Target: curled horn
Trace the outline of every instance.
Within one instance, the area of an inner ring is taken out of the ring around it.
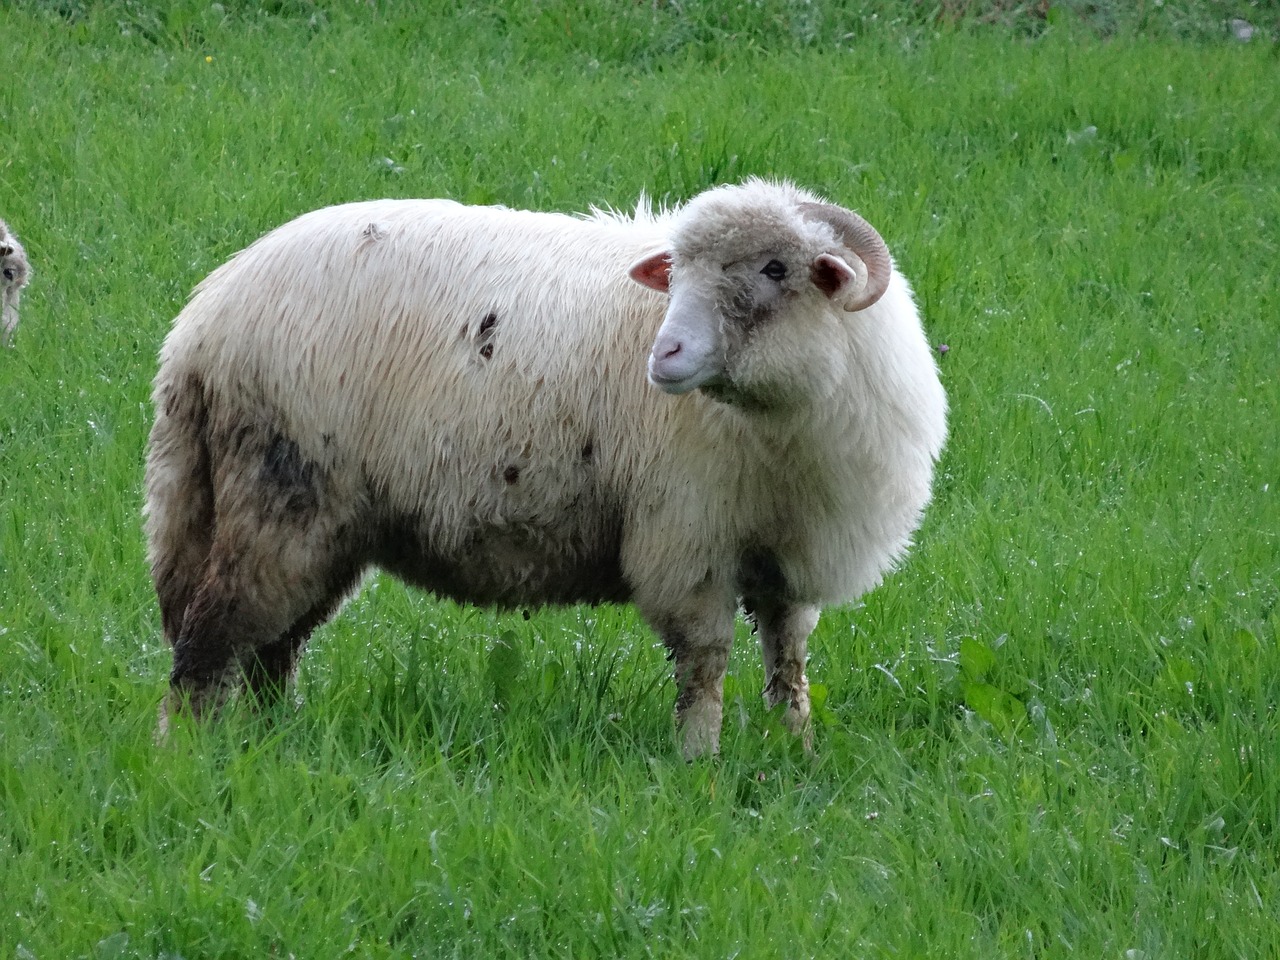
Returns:
[[[845,306],[845,311],[852,312],[863,310],[878,301],[886,291],[892,271],[892,264],[887,246],[877,231],[867,221],[857,214],[836,205],[806,202],[799,205],[801,214],[807,218],[824,222],[831,226],[842,243],[863,261],[867,274],[865,286],[856,301]]]

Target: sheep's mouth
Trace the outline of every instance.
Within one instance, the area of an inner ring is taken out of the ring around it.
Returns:
[[[668,377],[649,369],[648,378],[651,384],[666,393],[674,395],[680,395],[697,389],[700,385],[696,382],[696,378],[689,377],[675,378]]]
[[[651,356],[648,366],[647,373],[650,383],[664,392],[674,395],[680,395],[700,389],[704,390],[709,387],[728,386],[721,374],[704,369],[695,369],[690,373],[686,373],[682,370],[677,370],[675,375],[667,371],[665,367],[656,363]]]

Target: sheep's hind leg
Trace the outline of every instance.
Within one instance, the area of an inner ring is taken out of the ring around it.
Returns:
[[[253,650],[245,666],[245,684],[258,703],[264,706],[280,699],[288,682],[292,678],[302,651],[312,631],[331,617],[359,578],[360,571],[356,565],[348,565],[326,588],[321,599],[278,638],[261,645]]]
[[[265,700],[281,691],[311,630],[330,615],[360,574],[360,527],[352,500],[336,495],[324,470],[303,458],[295,443],[271,434],[264,441],[244,440],[232,461],[219,470],[224,484],[216,496],[214,538],[202,577],[185,612],[174,645],[173,669],[161,727],[176,713],[187,712],[198,718],[216,710],[232,693],[244,686]]]
[[[746,605],[759,637],[765,673],[764,701],[770,710],[778,704],[787,704],[782,720],[790,731],[803,737],[806,750],[812,747],[812,733],[809,727],[811,709],[808,680],[805,671],[807,655],[807,639],[818,622],[819,612],[815,607],[799,606],[776,600],[748,599]]]
[[[331,553],[308,542],[281,541],[268,532],[249,548],[235,552],[216,543],[204,578],[186,612],[175,646],[170,688],[165,704],[162,727],[177,713],[188,712],[197,719],[214,711],[242,685],[265,703],[279,696],[293,671],[302,648],[311,631],[331,615],[358,575],[358,566],[349,562],[336,564]]]
[[[184,615],[206,573],[214,529],[213,481],[205,427],[208,418],[202,381],[194,375],[167,382],[157,395],[157,418],[151,432],[146,471],[146,499],[145,522],[151,571],[159,603],[164,637],[172,647],[181,632]]]
[[[239,685],[239,661],[246,650],[251,650],[265,639],[279,633],[282,626],[269,606],[255,599],[240,573],[242,567],[236,554],[215,545],[204,576],[183,616],[181,630],[175,641],[169,692],[165,700],[161,722],[162,735],[175,715],[185,712],[198,719],[216,710]]]

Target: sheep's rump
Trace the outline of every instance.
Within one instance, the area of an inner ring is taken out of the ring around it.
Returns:
[[[642,466],[625,435],[655,408],[644,374],[648,345],[662,317],[662,298],[638,291],[626,275],[630,262],[660,240],[659,225],[465,207],[445,201],[377,201],[318,210],[272,232],[209,276],[179,316],[164,346],[155,392],[157,417],[148,469],[148,505],[153,563],[187,542],[237,534],[219,527],[220,519],[302,531],[292,538],[273,532],[287,577],[293,549],[343,558],[330,575],[344,581],[370,561],[439,594],[465,601],[506,605],[627,599],[619,558],[626,500],[616,483]]]

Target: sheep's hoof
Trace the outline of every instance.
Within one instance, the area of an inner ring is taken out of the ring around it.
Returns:
[[[719,752],[719,738],[722,720],[722,708],[719,702],[706,702],[685,708],[678,718],[682,737],[682,753],[687,762],[704,757],[716,757]]]
[[[785,703],[786,707],[781,716],[783,724],[790,733],[800,738],[806,753],[813,753],[813,731],[810,723],[811,709],[807,680],[795,687],[781,683],[775,678],[764,690],[763,696],[767,709],[771,710],[779,704]]]

